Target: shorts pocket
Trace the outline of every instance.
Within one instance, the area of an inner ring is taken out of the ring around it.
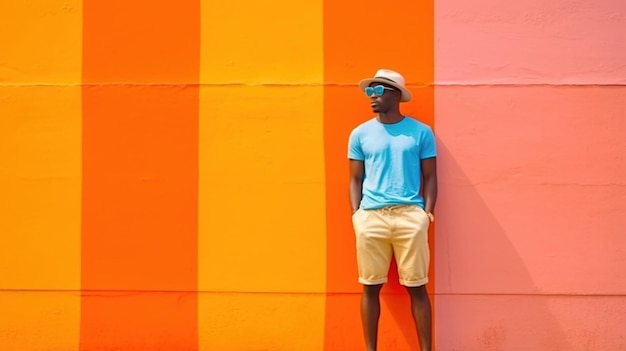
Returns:
[[[424,220],[425,218],[426,223],[430,223],[430,219],[428,215],[425,211],[421,206],[415,205],[415,210],[421,215]]]

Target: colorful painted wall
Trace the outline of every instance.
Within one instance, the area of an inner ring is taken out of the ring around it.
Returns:
[[[0,349],[9,351],[178,350],[362,350],[353,237],[347,194],[346,141],[351,128],[372,115],[355,82],[383,67],[403,72],[416,99],[402,108],[435,128],[439,152],[440,196],[430,242],[434,255],[429,290],[434,296],[436,350],[626,350],[626,113],[626,2],[613,0],[583,1],[576,0],[507,2],[491,0],[365,1],[354,3],[333,0],[207,1],[35,0],[0,3],[0,305]],[[393,278],[384,291],[380,342],[386,351],[416,349],[417,342],[408,309],[408,298]]]

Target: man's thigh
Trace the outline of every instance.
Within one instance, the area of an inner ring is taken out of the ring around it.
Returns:
[[[430,253],[428,243],[428,229],[430,221],[425,211],[420,206],[408,206],[400,211],[396,216],[396,225],[392,234],[392,245],[395,257],[397,262],[400,284],[409,287],[415,287],[425,285],[428,281],[428,273],[430,261]]]
[[[387,282],[387,277],[393,252],[391,240],[391,235],[389,223],[381,213],[377,210],[367,210],[359,209],[352,217],[356,240],[356,245],[357,263],[359,275],[359,283],[367,285],[375,285]]]

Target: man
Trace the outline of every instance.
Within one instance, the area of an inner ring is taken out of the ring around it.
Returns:
[[[349,140],[350,184],[349,189],[353,224],[356,236],[359,282],[364,285],[361,303],[361,314],[367,351],[377,350],[378,321],[380,314],[380,290],[386,282],[392,256],[396,259],[400,283],[406,287],[410,295],[411,309],[422,351],[431,351],[431,307],[425,285],[428,281],[430,255],[428,245],[428,226],[434,219],[433,213],[437,195],[436,152],[434,136],[430,127],[400,112],[400,102],[410,101],[412,95],[405,87],[404,79],[398,72],[382,69],[372,78],[362,80],[359,85],[369,98],[372,110],[377,116],[361,124],[352,131]]]

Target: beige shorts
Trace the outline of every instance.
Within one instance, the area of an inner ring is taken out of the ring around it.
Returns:
[[[416,287],[424,285],[428,282],[428,275],[430,256],[428,241],[428,227],[430,222],[426,213],[420,206],[412,205],[399,205],[370,210],[360,209],[353,214],[352,219],[356,237],[357,262],[359,275],[359,283],[366,285],[374,285],[386,283],[392,256],[395,256],[398,269],[400,284],[409,287]]]

